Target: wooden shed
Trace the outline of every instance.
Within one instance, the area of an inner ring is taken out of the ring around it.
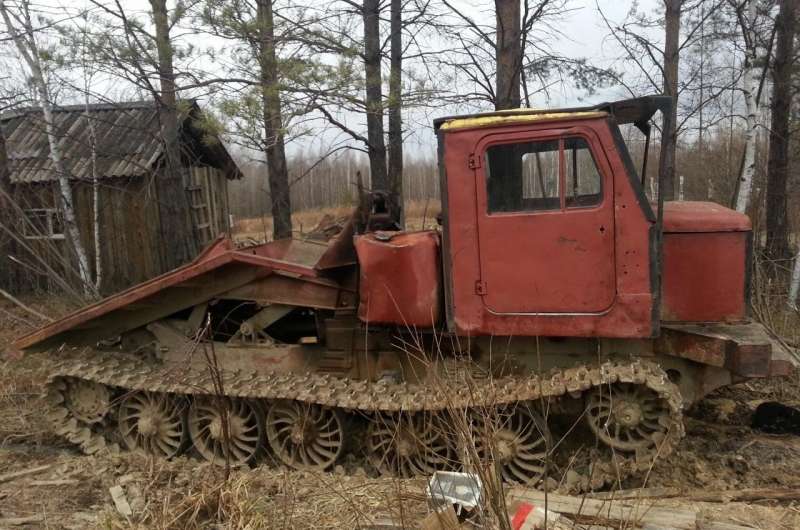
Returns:
[[[82,240],[95,274],[95,238],[99,241],[101,270],[100,292],[107,293],[117,291],[171,269],[192,256],[180,256],[174,250],[175,233],[164,234],[167,227],[165,206],[174,205],[178,197],[165,186],[164,149],[160,134],[160,115],[153,101],[59,107],[54,109],[55,129],[71,184],[73,200]],[[73,285],[77,273],[71,244],[67,244],[60,205],[57,176],[53,166],[41,108],[28,108],[0,115],[9,169],[2,184],[14,207],[2,206],[6,213],[0,236],[0,285],[17,292],[51,287],[59,274]],[[192,241],[192,253],[229,229],[228,180],[241,178],[241,173],[222,143],[203,128],[204,117],[196,102],[188,101],[180,105],[181,181],[175,189],[185,191],[186,233],[179,235],[179,241]],[[98,230],[95,236],[95,218]]]

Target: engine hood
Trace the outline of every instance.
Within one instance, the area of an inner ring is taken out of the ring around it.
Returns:
[[[664,233],[723,232],[745,232],[751,230],[751,222],[748,216],[715,203],[699,201],[672,201],[664,203],[663,228]]]

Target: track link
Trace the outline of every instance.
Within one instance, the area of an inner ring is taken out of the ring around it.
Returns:
[[[621,383],[644,385],[660,397],[668,407],[664,436],[650,452],[628,453],[609,451],[609,458],[592,461],[590,472],[576,481],[575,487],[582,490],[599,488],[608,483],[649,470],[655,458],[662,458],[672,452],[684,433],[680,392],[656,363],[638,360],[628,363],[612,362],[553,371],[545,376],[532,375],[470,381],[469,386],[455,380],[442,380],[431,386],[409,383],[373,382],[340,378],[324,374],[270,374],[229,371],[221,373],[226,396],[262,400],[291,400],[369,414],[400,412],[443,411],[474,407],[485,407],[580,394],[591,389]],[[53,363],[47,387],[47,400],[53,409],[49,414],[57,432],[89,454],[105,451],[119,452],[119,444],[107,439],[108,429],[102,425],[85,425],[72,416],[64,405],[63,378],[76,378],[103,384],[126,391],[135,390],[192,396],[215,395],[214,381],[208,372],[191,367],[148,363],[131,356],[84,350],[66,352]]]

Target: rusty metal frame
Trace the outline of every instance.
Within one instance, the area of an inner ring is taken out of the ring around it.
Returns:
[[[205,249],[190,263],[86,307],[20,338],[12,344],[13,348],[20,350],[44,343],[50,344],[57,336],[68,331],[87,329],[89,323],[118,310],[135,310],[137,302],[146,306],[146,300],[171,287],[185,286],[189,281],[225,267],[236,266],[254,269],[248,274],[243,274],[240,285],[277,271],[308,279],[319,279],[319,273],[315,268],[257,254],[258,250],[269,245],[267,244],[244,250],[235,250],[232,241],[222,236]],[[222,285],[221,292],[228,291],[238,285]]]

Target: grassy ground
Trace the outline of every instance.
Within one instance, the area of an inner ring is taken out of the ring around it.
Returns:
[[[316,227],[323,218],[329,217],[335,220],[345,219],[351,215],[353,207],[343,207],[325,208],[297,212],[292,215],[294,237],[301,237]],[[407,230],[415,230],[430,229],[436,226],[436,215],[440,212],[441,206],[439,201],[435,200],[428,201],[412,201],[405,205],[406,225]],[[272,239],[272,217],[237,219],[233,229],[235,240],[242,241],[262,242]]]

